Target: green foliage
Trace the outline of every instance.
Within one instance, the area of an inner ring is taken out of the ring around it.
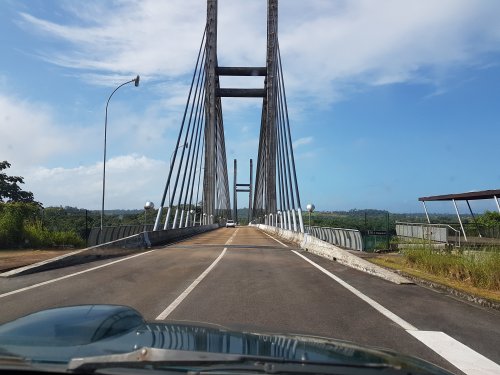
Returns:
[[[81,247],[85,244],[84,238],[71,228],[71,222],[61,226],[67,228],[63,229],[51,229],[43,224],[43,212],[40,208],[37,203],[14,202],[4,203],[0,202],[0,248],[25,247],[35,248],[40,247],[68,246]]]
[[[72,231],[59,231],[55,232],[44,229],[40,220],[30,223],[25,226],[25,243],[31,247],[57,247],[61,246],[82,247],[85,245],[85,241],[76,233]]]
[[[0,202],[0,248],[4,248],[14,246],[21,246],[24,241],[24,234],[25,224],[30,221],[36,220],[37,215],[39,215],[39,206],[35,203],[12,202],[8,203],[4,203]]]
[[[23,191],[19,185],[20,184],[24,184],[24,178],[17,176],[8,176],[6,173],[0,172],[0,198],[0,202],[34,202],[34,198],[32,192]],[[11,164],[6,161],[2,161],[0,164],[0,171],[2,171],[11,167]]]
[[[478,224],[487,228],[491,228],[500,226],[500,213],[498,212],[487,211],[482,215],[476,216],[476,220]]]
[[[499,249],[489,249],[493,251],[486,251],[478,252],[465,249],[460,253],[453,253],[436,251],[431,248],[422,246],[422,247],[404,251],[407,264],[411,267],[422,269],[433,274],[469,283],[473,286],[494,290],[500,290],[500,253]]]

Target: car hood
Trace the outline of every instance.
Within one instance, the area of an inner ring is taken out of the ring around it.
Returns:
[[[445,371],[419,359],[402,355],[391,351],[364,347],[348,342],[319,337],[289,334],[267,334],[233,331],[223,328],[198,324],[148,322],[135,310],[126,306],[103,305],[83,305],[44,310],[18,319],[0,326],[0,352],[7,353],[29,359],[33,362],[50,363],[67,363],[73,358],[127,353],[144,347],[153,348],[215,353],[236,354],[279,358],[285,361],[315,361],[313,362],[364,364],[368,363],[385,364],[411,369],[416,373],[447,374]]]

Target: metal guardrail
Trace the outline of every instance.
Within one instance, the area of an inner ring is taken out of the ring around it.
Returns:
[[[432,224],[418,223],[396,222],[396,234],[400,237],[412,238],[427,241],[449,244],[453,244],[456,246],[460,246],[461,240],[461,235],[460,231],[446,224]]]
[[[340,247],[348,249],[353,250],[363,251],[363,242],[361,234],[359,230],[352,229],[338,228],[327,227],[311,226],[313,227],[306,226],[306,231],[317,238],[324,241]]]

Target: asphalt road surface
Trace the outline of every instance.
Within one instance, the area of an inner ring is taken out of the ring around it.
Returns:
[[[0,323],[46,308],[71,305],[104,303],[128,305],[140,311],[147,320],[191,321],[215,324],[234,329],[242,329],[266,333],[299,333],[347,340],[359,344],[387,348],[425,359],[457,373],[462,373],[451,362],[456,364],[468,358],[479,363],[477,373],[483,373],[480,366],[485,365],[490,373],[496,373],[500,359],[500,314],[497,310],[486,309],[416,285],[397,285],[300,250],[295,245],[274,239],[254,228],[240,227],[212,231],[172,245],[125,257],[96,262],[7,279],[0,279]],[[435,348],[440,346],[457,345],[451,359]]]

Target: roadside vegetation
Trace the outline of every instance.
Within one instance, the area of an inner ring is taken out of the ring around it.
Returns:
[[[9,176],[4,171],[12,166],[6,160],[0,163],[0,249],[27,248],[70,247],[82,247],[85,243],[82,239],[75,231],[69,230],[50,230],[43,226],[42,216],[43,210],[41,203],[35,201],[32,193],[21,189],[21,184],[24,184],[24,179],[19,176]]]
[[[494,247],[486,248],[481,251],[471,248],[463,248],[459,251],[449,251],[439,250],[424,245],[410,249],[404,250],[399,253],[385,254],[367,259],[376,264],[401,271],[405,274],[438,284],[472,295],[500,303],[500,247]]]
[[[21,202],[0,202],[0,249],[37,248],[52,248],[83,247],[85,242],[78,233],[72,230],[51,230],[43,226],[41,219],[41,209],[39,205],[35,203]]]
[[[423,270],[431,274],[442,276],[476,287],[492,290],[500,291],[500,248],[487,248],[480,251],[465,248],[458,252],[438,251],[428,247],[418,249],[408,249],[403,251],[406,263],[410,267]]]

